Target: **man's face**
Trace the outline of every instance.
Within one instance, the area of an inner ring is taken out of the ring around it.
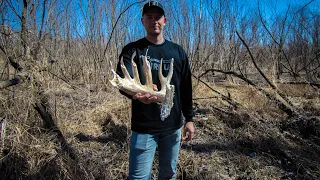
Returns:
[[[162,33],[166,22],[166,19],[159,9],[155,8],[151,8],[153,9],[148,10],[143,16],[141,20],[143,25],[146,30],[148,34],[154,35],[158,35]]]

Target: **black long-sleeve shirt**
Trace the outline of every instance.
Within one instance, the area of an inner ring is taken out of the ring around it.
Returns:
[[[167,40],[163,43],[159,45],[154,44],[150,42],[145,38],[140,39],[140,40],[130,43],[124,47],[119,57],[123,57],[123,61],[131,77],[133,77],[131,65],[131,57],[134,52],[137,52],[134,61],[137,65],[140,79],[142,84],[145,84],[145,78],[143,74],[143,61],[141,57],[142,55],[146,56],[150,64],[152,75],[153,84],[156,84],[160,91],[161,85],[158,76],[158,70],[161,58],[163,58],[162,72],[165,77],[167,76],[172,58],[174,59],[173,74],[171,84],[175,86],[175,91],[173,100],[174,104],[168,117],[163,122],[160,117],[160,106],[156,103],[148,104],[144,104],[138,100],[133,100],[132,97],[121,91],[120,92],[132,100],[132,112],[131,129],[136,132],[143,133],[156,133],[180,128],[183,124],[183,115],[185,118],[186,122],[192,121],[193,116],[192,105],[192,92],[191,75],[189,62],[186,54],[182,47],[174,43]],[[119,63],[118,62],[117,71],[120,77],[124,77]]]

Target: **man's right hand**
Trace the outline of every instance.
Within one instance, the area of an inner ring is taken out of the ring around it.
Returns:
[[[140,101],[145,104],[150,104],[156,102],[157,102],[158,98],[159,97],[153,96],[149,93],[138,93],[134,95],[133,98],[134,99],[136,99]]]
[[[133,99],[138,100],[145,104],[149,104],[154,103],[158,101],[158,97],[156,96],[154,96],[149,93],[136,93],[133,97]],[[157,87],[154,83],[153,88],[153,90],[156,91],[158,91]]]

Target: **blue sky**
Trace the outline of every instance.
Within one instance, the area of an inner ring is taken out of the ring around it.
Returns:
[[[307,4],[311,0],[260,0],[261,8],[265,17],[271,19],[275,15],[279,15],[284,14],[290,4],[290,8]],[[13,6],[7,8],[10,17],[6,22],[14,29],[20,29],[20,21],[17,17],[12,9],[13,7],[21,16],[22,10],[22,0],[9,0]],[[73,7],[74,11],[73,14],[79,21],[78,25],[80,30],[82,28],[81,23],[84,17],[79,7],[80,2],[82,2],[82,7],[86,7],[86,0],[81,1],[75,0],[71,0],[69,5]],[[159,0],[164,6],[165,8],[170,6],[173,2],[184,2],[191,6],[198,6],[201,1],[205,6],[208,0],[163,0]],[[131,13],[130,14],[132,18],[133,24],[140,23],[141,11],[142,4],[136,6],[131,7],[127,13]],[[241,6],[242,5],[253,10],[257,9],[258,0],[238,0],[238,4]],[[319,9],[320,11],[320,0],[313,0],[311,4],[308,7],[315,13],[320,14]],[[60,0],[58,3],[61,9],[65,8],[68,1]],[[126,7],[121,7],[121,1],[116,1],[119,7],[117,10],[117,15]],[[215,6],[218,0],[209,0],[209,1],[215,4],[210,6]],[[126,2],[129,4],[139,0],[130,0]],[[37,12],[37,18],[41,18],[41,14]],[[106,4],[107,0],[103,1],[103,0],[97,1]],[[231,1],[225,0],[231,3],[236,2],[236,0]],[[39,6],[39,12],[41,12],[42,6]],[[51,2],[50,0],[47,2]]]
[[[287,10],[289,6],[292,8],[296,6],[302,6],[308,4],[310,1],[311,2],[310,5],[308,7],[313,11],[320,13],[319,11],[320,9],[320,0],[313,0],[312,3],[311,0],[259,0],[261,7],[265,12],[266,14],[271,15],[276,12],[277,13],[283,13]],[[256,8],[258,4],[258,0],[242,0],[241,3],[245,4],[253,8]]]

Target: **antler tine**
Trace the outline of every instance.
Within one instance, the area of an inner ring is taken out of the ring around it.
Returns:
[[[149,89],[153,90],[153,83],[152,76],[151,72],[150,63],[151,62],[147,61],[147,57],[142,55],[143,63],[143,68],[144,74],[146,81],[145,86]]]
[[[121,57],[121,59],[120,63],[122,72],[123,72],[124,78],[130,80],[128,79],[132,79],[129,73],[128,72],[128,71],[125,65],[124,66],[123,57]]]
[[[171,81],[173,73],[173,69],[174,59],[173,57],[170,64],[169,72],[166,78],[167,78],[167,83],[169,84]]]
[[[132,66],[133,77],[136,83],[138,83],[140,86],[141,84],[139,76],[139,73],[138,72],[136,63],[134,61],[135,55],[136,57],[136,52],[134,52],[131,58]]]
[[[160,78],[161,87],[161,91],[164,90],[166,85],[170,84],[172,78],[173,72],[173,66],[174,60],[172,57],[172,61],[171,61],[168,75],[165,77],[163,76],[162,71],[162,63],[163,59],[161,59],[159,68],[158,72],[159,80]]]
[[[162,71],[162,64],[163,58],[161,58],[159,67],[158,71],[158,75],[160,82],[161,86],[161,90],[162,92],[165,88],[167,81],[166,83],[166,78],[163,76]]]

